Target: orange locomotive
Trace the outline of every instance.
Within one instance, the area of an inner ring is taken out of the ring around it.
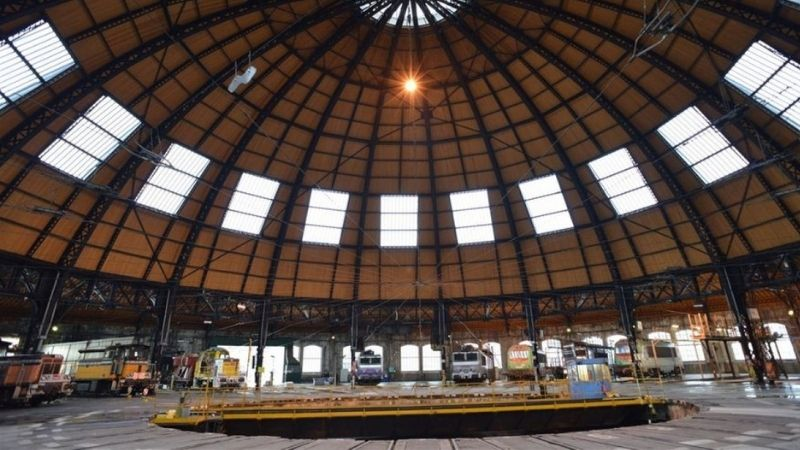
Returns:
[[[0,357],[0,404],[11,404],[18,403],[36,405],[44,401],[51,401],[70,394],[70,381],[69,377],[60,373],[63,362],[63,356],[59,355],[33,354],[21,354],[23,355],[4,356]]]
[[[78,362],[76,370],[73,376],[73,385],[76,394],[141,394],[146,395],[154,393],[155,382],[150,373],[150,364],[148,360],[148,347],[142,344],[122,345],[118,344],[102,349],[82,350],[83,359]]]

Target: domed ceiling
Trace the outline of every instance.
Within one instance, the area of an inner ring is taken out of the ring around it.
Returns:
[[[81,270],[211,290],[294,298],[383,300],[489,298],[605,284],[651,276],[675,269],[713,264],[800,242],[798,178],[798,123],[795,62],[800,60],[800,12],[787,1],[658,1],[595,1],[371,0],[224,1],[68,0],[12,9],[2,19],[3,45],[24,55],[22,37],[41,19],[66,46],[68,56],[46,55],[51,69],[35,67],[39,85],[15,96],[2,89],[0,251]],[[770,101],[742,87],[730,70],[753,44],[785,59],[778,65],[789,73]],[[85,152],[98,139],[73,137],[81,119],[113,135],[107,151],[93,160],[65,157],[74,167],[60,167],[58,142]],[[253,66],[256,74],[229,93],[231,80]],[[697,141],[714,148],[697,157],[688,143]],[[776,110],[774,98],[790,103]]]

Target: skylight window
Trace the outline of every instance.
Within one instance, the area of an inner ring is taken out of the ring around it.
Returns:
[[[553,232],[571,228],[574,226],[572,221],[562,192],[555,174],[553,174],[519,183],[520,190],[536,233],[541,234]]]
[[[752,97],[771,111],[796,128],[800,131],[800,64],[796,61],[790,60],[779,52],[762,41],[753,43],[726,75],[725,79],[748,96]]]
[[[238,183],[222,222],[222,228],[253,234],[260,234],[269,211],[278,189],[279,183],[270,179],[246,173],[243,173]]]
[[[209,159],[199,154],[173,143],[168,149],[162,163],[157,166],[136,198],[136,203],[170,214],[176,214],[183,204],[188,195],[209,163]]]
[[[488,190],[476,190],[450,194],[450,201],[452,209],[458,244],[470,244],[494,241],[494,235],[488,196]]]
[[[75,64],[70,54],[52,28],[47,22],[40,20],[24,30],[6,39],[0,39],[0,67],[3,67],[3,75],[0,79],[0,108],[18,99],[56,76]]]
[[[674,148],[679,155],[706,184],[708,184],[742,169],[748,165],[748,161],[706,117],[700,110],[693,106],[687,109],[658,129],[659,134]]]
[[[372,14],[374,20],[378,21],[387,13],[390,7],[394,7],[391,17],[386,21],[388,25],[396,26],[401,22],[403,27],[415,27],[415,22],[420,26],[427,26],[429,22],[420,0],[413,1],[408,0],[398,5],[390,3],[376,12]],[[440,9],[446,11],[448,14],[456,11],[456,6],[452,3],[457,3],[464,0],[452,0],[448,1],[434,0],[425,0],[425,8],[433,19],[435,23],[444,19],[444,16],[440,13]],[[367,12],[376,5],[376,0],[360,4],[362,11]],[[405,9],[405,17],[401,19],[400,14]]]
[[[306,221],[302,238],[303,242],[333,245],[338,245],[340,241],[350,194],[320,189],[312,189],[308,209]]]
[[[381,247],[415,247],[417,243],[418,217],[418,196],[414,195],[381,195],[381,209],[380,224],[381,228],[380,237],[380,243]]]
[[[594,160],[589,163],[590,170],[599,182],[605,194],[610,200],[614,209],[618,215],[623,215],[641,210],[655,205],[657,201],[652,191],[647,184],[641,172],[625,147],[616,151]]]
[[[98,100],[63,133],[46,148],[40,155],[40,159],[47,164],[74,177],[84,180],[88,178],[95,170],[120,144],[124,142],[141,123],[137,118],[108,96],[103,96]]]

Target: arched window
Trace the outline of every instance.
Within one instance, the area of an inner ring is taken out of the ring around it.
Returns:
[[[623,335],[613,335],[608,337],[607,337],[606,341],[608,346],[614,348],[615,348],[617,343],[622,340],[627,340],[627,337]]]
[[[737,361],[744,361],[745,357],[741,343],[738,341],[732,341],[731,344],[731,351],[733,359]]]
[[[294,345],[292,349],[292,356],[299,361],[300,359],[300,347],[296,345]]]
[[[669,342],[672,342],[672,338],[668,332],[660,331],[655,331],[648,334],[648,339],[653,340],[657,340]]]
[[[302,370],[303,373],[321,373],[322,369],[322,347],[315,345],[310,345],[303,347]]]
[[[433,350],[431,345],[426,345],[422,347],[422,371],[441,371],[441,351]]]
[[[740,341],[731,341],[730,346],[732,356],[735,361],[744,361],[745,357],[742,346]],[[738,328],[734,327],[728,330],[728,336],[739,337],[740,335]]]
[[[420,368],[419,352],[419,348],[417,345],[409,344],[401,347],[401,353],[400,368],[401,372],[418,372]]]
[[[682,361],[687,362],[705,361],[705,357],[701,343],[697,340],[695,340],[691,329],[687,329],[683,330],[680,330],[675,333],[677,351]]]
[[[587,344],[594,345],[603,346],[603,339],[597,336],[591,336],[583,339],[583,342]]]
[[[549,339],[542,341],[541,346],[546,356],[546,365],[550,367],[556,367],[563,366],[563,354],[561,345],[561,341],[556,339]]]
[[[342,350],[342,362],[340,367],[349,371],[351,367],[351,346],[347,345]],[[361,352],[355,352],[355,357],[357,361],[359,357]]]
[[[778,323],[768,323],[764,325],[771,334],[776,334],[779,336],[775,342],[771,342],[770,345],[772,352],[776,359],[787,360],[792,360],[796,359],[796,355],[790,339],[788,333],[787,327],[785,325]]]
[[[379,345],[370,345],[365,348],[365,351],[371,351],[376,355],[383,356],[383,347]]]
[[[502,364],[502,348],[500,343],[494,342],[488,342],[483,345],[484,350],[487,350],[492,353],[494,366],[495,368],[502,369],[503,365]]]

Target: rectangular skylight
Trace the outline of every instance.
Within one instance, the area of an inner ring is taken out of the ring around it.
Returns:
[[[750,96],[800,131],[800,65],[797,61],[791,60],[773,48],[762,41],[758,41],[750,46],[726,75],[725,79],[740,90],[746,95]]]
[[[704,183],[708,184],[744,168],[748,165],[748,161],[708,119],[698,108],[691,106],[663,125],[658,130],[659,134],[672,146],[684,161],[701,179]]]
[[[488,194],[488,190],[476,190],[450,194],[450,201],[452,209],[458,244],[468,244],[494,241],[494,236]]]
[[[140,191],[136,199],[136,203],[170,214],[174,214],[178,212],[190,192],[209,163],[209,159],[199,154],[173,143],[168,149],[163,161],[155,169],[144,186]]]
[[[39,156],[42,161],[53,167],[77,178],[86,180],[95,170],[119,145],[123,143],[142,122],[111,98],[107,96],[102,96],[63,133],[46,148]]]
[[[536,233],[541,234],[572,228],[573,224],[562,192],[556,175],[552,174],[519,183],[520,190]]]
[[[350,194],[320,189],[312,189],[308,209],[302,240],[303,242],[333,245],[339,245]]]
[[[232,197],[222,223],[222,228],[253,234],[260,234],[269,211],[278,189],[279,183],[270,179],[246,173],[243,173]]]
[[[380,224],[381,229],[380,236],[380,247],[415,247],[417,243],[418,219],[418,196],[414,195],[381,195],[381,207]]]
[[[599,182],[605,194],[611,202],[614,209],[618,215],[623,215],[644,209],[654,205],[658,202],[647,184],[641,172],[626,148],[622,148],[616,151],[594,160],[589,163],[590,170]]]
[[[9,101],[14,101],[73,66],[75,62],[61,41],[52,28],[47,22],[40,20],[22,31],[6,39],[0,39],[0,67],[3,67],[3,75],[0,79],[0,108],[4,107]]]

